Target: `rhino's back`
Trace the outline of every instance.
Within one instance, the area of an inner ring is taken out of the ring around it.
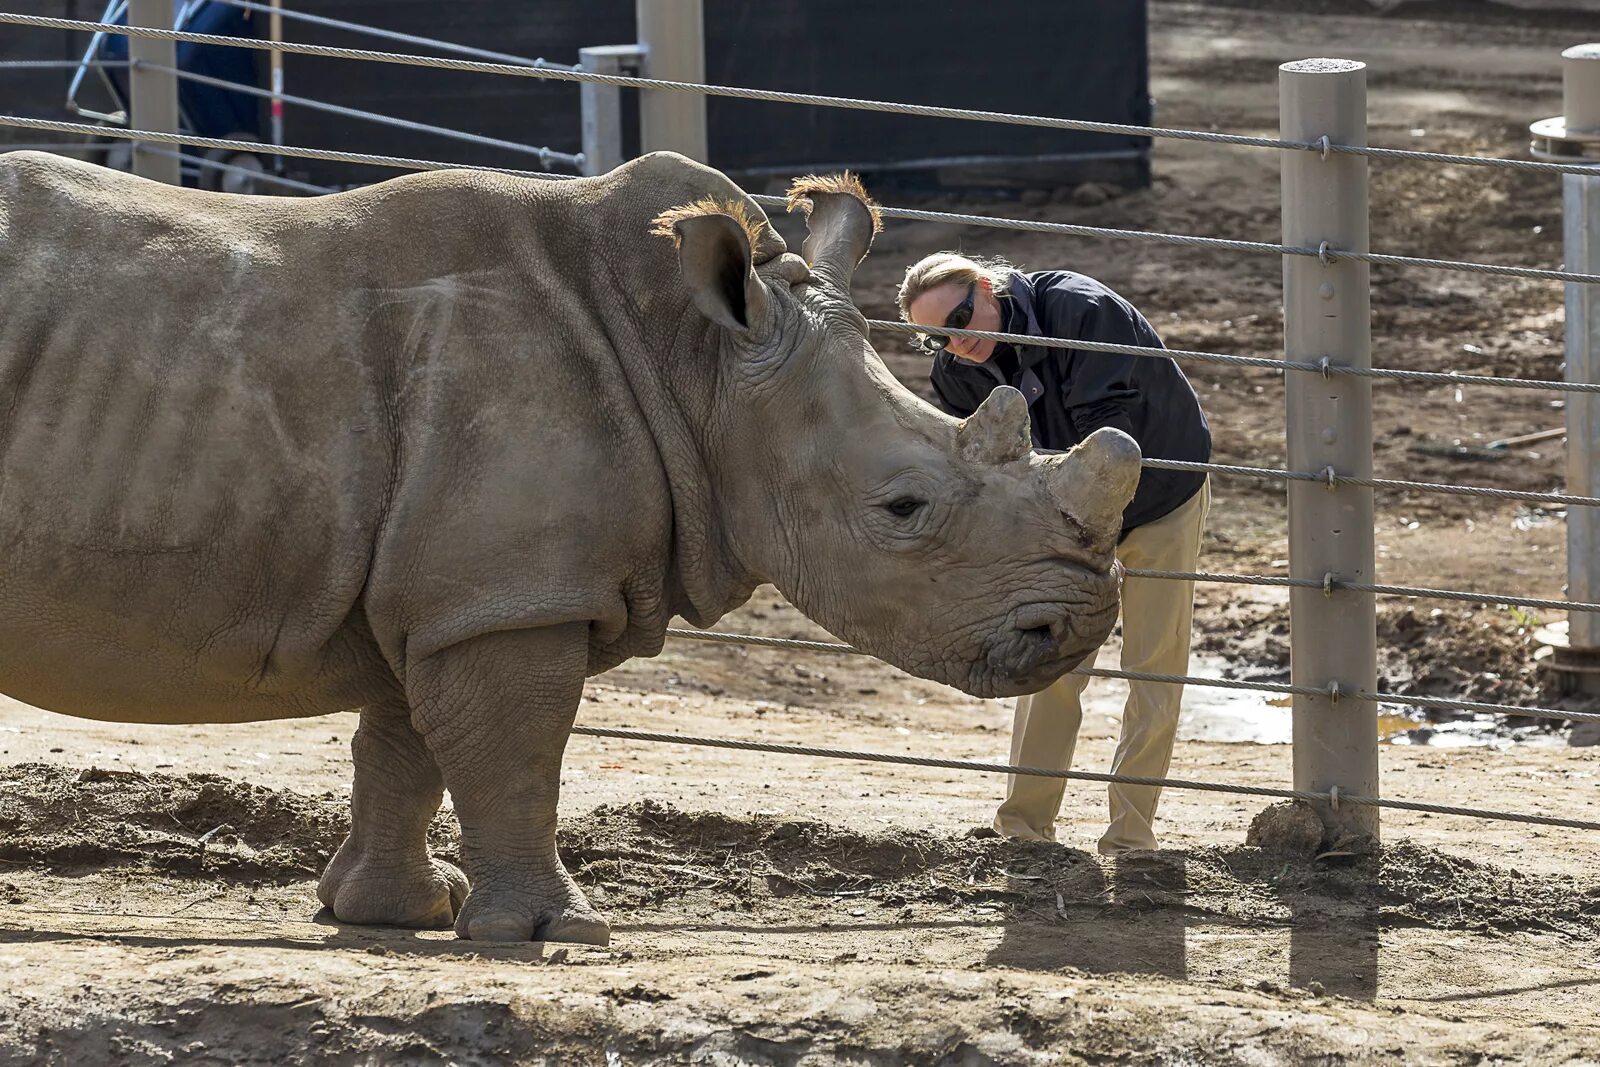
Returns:
[[[270,712],[248,703],[283,704],[283,714],[318,700],[330,656],[346,662],[363,655],[349,624],[364,580],[390,465],[390,446],[374,364],[361,356],[341,298],[340,237],[360,225],[358,216],[301,202],[227,198],[162,187],[87,165],[20,152],[0,159],[0,623],[0,689],[62,711],[93,714],[96,701],[118,700],[104,717],[160,717],[172,704],[226,702],[240,718]]]

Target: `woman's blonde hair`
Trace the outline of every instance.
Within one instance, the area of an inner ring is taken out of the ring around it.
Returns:
[[[992,292],[997,297],[1004,295],[1011,279],[1017,268],[1005,260],[997,257],[970,257],[953,251],[940,251],[925,257],[909,267],[897,292],[897,302],[902,319],[909,321],[909,308],[914,301],[926,292],[951,282],[968,285],[982,278],[988,281]]]

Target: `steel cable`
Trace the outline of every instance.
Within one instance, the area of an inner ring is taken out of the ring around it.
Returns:
[[[1345,804],[1443,814],[1599,831],[1600,822],[1353,795],[1342,792],[1324,792],[1081,771],[1057,770],[971,760],[944,759],[855,750],[812,747],[652,732],[619,728],[574,726],[571,733],[586,736],[867,762],[874,762],[952,770],[994,773],[1246,795],[1340,805]]]
[[[1389,490],[1468,496],[1519,501],[1535,501],[1566,506],[1600,507],[1600,497],[1569,495],[1556,492],[1524,491],[1399,480],[1354,477],[1331,472],[1300,472],[1258,467],[1148,458],[1141,461],[1143,466],[1153,469],[1212,473],[1266,480],[1284,480],[1314,482],[1331,488],[1341,484]]]
[[[923,326],[896,320],[867,320],[866,324],[871,330],[910,335],[931,335],[988,340],[1014,345],[1103,352],[1149,358],[1169,358],[1179,361],[1254,367],[1281,372],[1289,370],[1332,377],[1343,376],[1445,384],[1459,387],[1465,385],[1558,392],[1600,394],[1600,384],[1509,378],[1441,372],[1352,367],[1325,360],[1310,362],[1264,357],[1253,357],[1150,346],[1140,346],[1076,339],[1067,339],[990,331]]]
[[[219,88],[258,98],[279,100],[295,106],[476,145],[505,151],[537,156],[542,167],[548,167],[555,162],[581,169],[584,161],[581,153],[576,155],[558,151],[545,146],[534,146],[329,103],[286,93],[277,93],[254,86],[199,74],[140,60],[133,63],[135,69],[152,70],[172,75],[178,79]],[[257,154],[279,154],[272,151],[264,151]]]
[[[271,145],[256,142],[145,130],[136,130],[21,116],[0,115],[0,126],[85,134],[90,136],[144,142],[235,150],[251,153],[364,164],[410,170],[470,170],[546,180],[570,180],[576,176],[509,168],[293,146]]]
[[[1595,713],[1536,707],[1526,707],[1378,692],[1359,691],[1352,693],[1339,692],[1337,686],[1319,687],[1260,681],[1252,681],[1080,667],[1069,673],[1083,676],[1295,695],[1337,700],[1349,698],[1378,703],[1409,704],[1427,707],[1481,711],[1506,715],[1567,721],[1600,721],[1600,713]],[[800,650],[845,655],[868,656],[865,652],[845,643],[813,641],[668,627],[666,637],[725,644]],[[1149,572],[1150,576],[1190,577],[1180,572]],[[1296,580],[1282,579],[1258,584],[1295,584]]]
[[[517,65],[555,69],[578,70],[577,66],[549,61],[541,57],[530,59],[519,56],[466,46],[435,38],[422,37],[368,25],[300,12],[265,3],[257,3],[250,0],[218,0],[223,3],[246,10],[367,36],[399,41],[448,52]]]
[[[331,193],[332,189],[298,181],[267,172],[201,158],[197,159],[186,156],[180,151],[145,145],[135,145],[134,150],[168,158],[175,158],[186,164],[227,174],[235,174],[249,179],[316,195]]]
[[[1228,584],[1317,589],[1327,593],[1340,590],[1417,598],[1574,611],[1600,612],[1600,603],[1527,597],[1462,590],[1454,590],[1367,583],[1348,581],[1333,575],[1327,575],[1320,579],[1199,572],[1149,570],[1129,568],[1124,572],[1131,577],[1202,582],[1213,584]]]
[[[887,207],[879,206],[882,217],[1033,232],[1039,232],[1166,245],[1195,247],[1252,254],[1287,255],[1322,259],[1327,262],[1353,260],[1388,266],[1405,266],[1502,276],[1594,284],[1600,282],[1600,275],[1566,271],[1405,256],[1380,253],[1346,251],[1327,246],[1292,246],[1271,243],[1090,226],[1084,225]],[[752,195],[752,199],[764,206],[787,207],[784,198]]]

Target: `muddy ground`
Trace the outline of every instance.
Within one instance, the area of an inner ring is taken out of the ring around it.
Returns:
[[[983,835],[1000,785],[987,775],[574,738],[563,793],[562,854],[616,929],[611,949],[476,946],[434,933],[344,927],[316,911],[314,875],[344,831],[353,716],[240,727],[133,727],[66,719],[0,699],[0,1063],[733,1063],[1168,1064],[1600,1062],[1600,870],[1593,834],[1400,811],[1385,816],[1386,850],[1378,858],[1276,850],[1246,843],[1265,799],[1170,790],[1162,807],[1163,850],[1110,862],[1091,854],[1105,804],[1100,787],[1068,786],[1061,845],[1014,845]],[[1380,16],[1357,0],[1228,5],[1152,2],[1152,81],[1160,124],[1274,134],[1277,62],[1321,54],[1368,61],[1373,143],[1485,154],[1520,153],[1529,121],[1559,112],[1558,50],[1600,36],[1596,17],[1417,2]],[[677,643],[591,682],[580,719],[588,724],[978,759],[1004,757],[1010,712],[867,661]],[[889,292],[909,259],[943,246],[1003,254],[1025,266],[1069,265],[1101,277],[1143,307],[1171,346],[1273,356],[1281,344],[1278,259],[890,222],[856,288],[867,313],[890,318]],[[1472,275],[1374,270],[1375,364],[1547,378],[1560,376],[1561,286]],[[1158,141],[1153,189],[897,198],[892,203],[1276,242],[1278,158],[1272,152]],[[1559,180],[1516,173],[1385,163],[1372,168],[1374,250],[1549,267],[1561,261]],[[1600,819],[1600,747],[1568,747],[1565,730],[1534,725],[1470,736],[1396,720],[1381,756],[1386,794],[1420,800]],[[1381,581],[1560,596],[1563,536],[1560,513],[1451,497],[1379,495]],[[1560,617],[1473,604],[1381,601],[1384,685],[1397,690],[1521,703],[1550,702],[1532,630]],[[1551,395],[1380,385],[1376,391],[1379,474],[1537,490],[1562,484],[1559,440],[1489,463],[1454,461],[1414,447],[1494,439],[1562,424]],[[1285,601],[1276,591],[1217,586],[1201,590],[1197,620],[1200,671],[1280,679],[1287,666]],[[1225,707],[1194,694],[1173,775],[1271,787],[1292,779],[1288,745],[1229,741],[1217,723],[1237,715],[1267,740],[1288,710],[1242,697]],[[1194,369],[1224,463],[1283,465],[1281,376],[1265,371]],[[1282,574],[1284,509],[1278,485],[1220,481],[1203,568]],[[720,628],[797,637],[823,636],[768,588]],[[1109,766],[1121,688],[1096,682],[1078,762],[1086,770]],[[921,389],[923,359],[892,339],[880,348],[907,383]],[[454,854],[449,817],[435,822],[435,850]]]

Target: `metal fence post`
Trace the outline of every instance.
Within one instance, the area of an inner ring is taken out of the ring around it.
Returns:
[[[1600,272],[1600,176],[1563,174],[1565,270],[1591,273]],[[1600,287],[1568,282],[1565,295],[1565,381],[1581,383],[1600,383]],[[1570,393],[1566,399],[1567,461],[1566,492],[1577,495],[1595,495],[1600,467],[1600,397]],[[1600,597],[1600,517],[1593,508],[1569,507],[1567,511],[1567,596],[1569,600],[1591,602]],[[1573,688],[1586,693],[1600,693],[1600,617],[1590,612],[1568,612],[1568,648],[1558,650],[1557,662],[1574,675]]]
[[[1562,51],[1563,115],[1531,124],[1533,156],[1565,163],[1593,162],[1600,168],[1600,44],[1584,44]],[[1564,267],[1569,271],[1600,272],[1600,172],[1593,175],[1563,174]],[[1577,283],[1565,284],[1565,381],[1577,383],[1600,383],[1600,287]],[[1600,484],[1600,400],[1591,395],[1569,394],[1565,399],[1566,455],[1566,492],[1576,495],[1594,495]],[[1600,597],[1600,516],[1591,508],[1573,507],[1566,509],[1567,599],[1592,602]],[[1565,645],[1556,645],[1552,661],[1566,690],[1600,694],[1600,616],[1589,612],[1569,612]]]
[[[270,102],[270,139],[273,145],[278,146],[285,144],[284,116],[284,52],[275,49],[269,53],[270,85],[273,95]],[[275,43],[283,41],[282,28],[281,0],[271,0],[271,12],[269,18],[269,40]],[[274,172],[281,174],[284,168],[284,156],[274,156],[272,164]]]
[[[1293,684],[1323,688],[1337,684],[1339,697],[1293,696],[1293,780],[1297,789],[1378,795],[1377,708],[1354,694],[1376,691],[1376,618],[1374,595],[1325,586],[1291,589],[1291,672]],[[1370,367],[1370,268],[1363,262],[1286,255],[1283,266],[1286,359]],[[1370,478],[1372,471],[1371,385],[1366,378],[1287,373],[1285,377],[1288,467]],[[1365,156],[1286,150],[1282,156],[1282,226],[1285,245],[1368,251],[1368,176]],[[1294,481],[1289,483],[1289,554],[1291,576],[1326,583],[1329,577],[1368,583],[1376,581],[1372,489]],[[1289,141],[1367,144],[1365,65],[1337,59],[1309,59],[1280,66],[1281,136]],[[1376,808],[1324,805],[1321,813],[1331,832],[1378,835]]]
[[[174,41],[129,37],[128,44],[131,63],[129,73],[130,121],[132,128],[171,133],[179,132],[177,81],[174,75],[151,69],[150,64],[171,69],[176,67]],[[136,174],[175,185],[182,183],[180,159],[141,150],[143,143],[133,144],[133,169]],[[172,30],[174,10],[171,0],[130,0],[128,16],[130,25]]]
[[[658,80],[705,83],[705,66],[702,0],[635,0],[639,42],[646,52],[647,75]],[[708,161],[705,94],[662,90],[641,90],[640,99],[641,151],[672,150],[702,162]]]
[[[583,175],[596,175],[608,172],[623,162],[621,87],[585,82],[580,87],[582,133]],[[643,53],[639,45],[581,47],[579,65],[583,71],[604,74],[637,76],[643,68]]]

